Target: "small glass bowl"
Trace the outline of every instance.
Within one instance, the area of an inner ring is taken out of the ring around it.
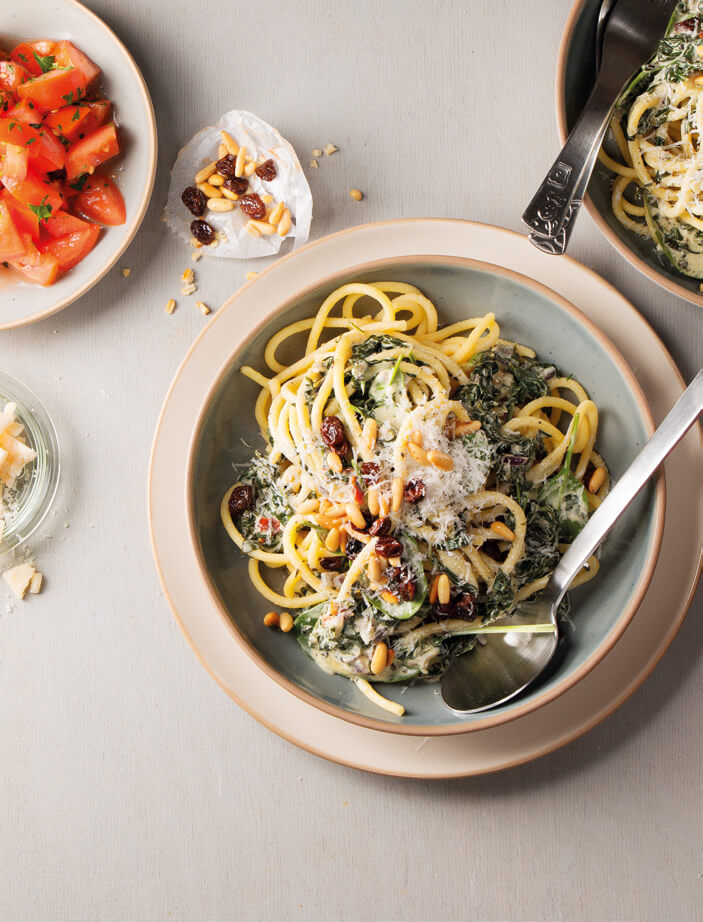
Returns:
[[[0,558],[17,548],[33,534],[45,517],[55,497],[60,477],[60,461],[59,444],[54,425],[47,412],[37,398],[26,386],[9,374],[0,370],[0,411],[8,401],[16,404],[16,419],[24,426],[23,439],[36,453],[35,459],[26,466],[11,494],[4,488],[5,497],[12,496],[15,500],[12,513],[7,516],[0,545]]]

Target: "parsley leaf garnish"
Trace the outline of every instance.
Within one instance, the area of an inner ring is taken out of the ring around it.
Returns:
[[[51,215],[52,211],[52,206],[46,203],[48,198],[48,194],[46,194],[39,205],[35,205],[29,204],[28,207],[38,217],[40,221],[47,221]]]
[[[83,191],[84,186],[88,178],[89,174],[87,172],[82,174],[74,183],[70,183],[71,188],[77,191]]]
[[[55,57],[51,55],[41,56],[35,51],[33,54],[35,60],[41,69],[42,73],[46,73],[56,67]]]

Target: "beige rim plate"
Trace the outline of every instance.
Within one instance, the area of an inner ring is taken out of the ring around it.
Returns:
[[[690,433],[666,464],[668,495],[663,544],[649,592],[621,640],[589,675],[553,702],[506,725],[457,736],[424,739],[367,729],[335,718],[293,696],[263,672],[243,652],[219,616],[202,579],[188,535],[185,489],[188,447],[193,424],[215,369],[223,364],[236,341],[257,321],[223,308],[200,334],[181,366],[166,399],[154,440],[149,481],[149,513],[153,550],[163,587],[178,623],[205,667],[231,697],[263,724],[303,748],[337,762],[374,772],[413,777],[457,777],[499,770],[551,751],[591,728],[624,701],[652,670],[679,628],[697,583],[703,519],[691,497],[703,497],[700,432]],[[660,340],[634,308],[606,282],[569,258],[548,259],[533,248],[525,238],[504,229],[459,221],[422,219],[367,225],[326,238],[280,260],[253,282],[267,300],[285,301],[290,291],[304,287],[310,280],[350,268],[361,262],[412,255],[468,256],[512,269],[542,282],[578,306],[614,341],[638,377],[658,422],[683,389],[681,377]]]

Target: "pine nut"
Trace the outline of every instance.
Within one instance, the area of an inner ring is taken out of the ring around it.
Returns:
[[[214,212],[220,213],[231,212],[234,208],[234,204],[230,200],[220,197],[215,198],[209,198],[207,205],[208,209]]]
[[[340,533],[340,550],[344,553],[346,549],[347,538],[348,538],[347,532],[342,530]]]
[[[700,74],[700,73],[695,76],[692,79],[693,84],[698,87],[703,86],[703,74]]]
[[[260,237],[261,235],[259,230],[249,222],[245,226],[245,231],[252,236],[256,237]]]
[[[260,220],[250,219],[248,224],[254,227],[258,230],[260,234],[267,235],[273,235],[276,230],[272,225],[265,221]]]
[[[386,590],[380,593],[382,599],[390,604],[397,604],[399,600],[397,596],[391,592]]]
[[[205,194],[207,198],[212,198],[219,197],[220,193],[218,189],[210,184],[211,183],[205,181],[198,184],[197,188]]]
[[[451,457],[443,452],[431,450],[427,454],[427,459],[431,465],[441,470],[448,471],[452,470],[454,466],[454,463]]]
[[[380,642],[376,647],[373,653],[371,664],[371,672],[375,675],[379,675],[386,667],[388,656],[388,647],[384,642]]]
[[[280,613],[279,620],[280,629],[283,633],[287,633],[292,630],[294,623],[293,617],[287,612]]]
[[[291,229],[291,215],[289,209],[286,207],[277,226],[277,232],[280,237],[285,237]]]
[[[367,503],[369,511],[376,519],[379,516],[380,512],[380,507],[377,487],[372,486],[368,488],[367,497]]]
[[[176,301],[173,299],[169,299],[164,309],[167,314],[173,314],[175,310],[176,306]]]
[[[598,467],[591,476],[588,485],[589,492],[596,493],[604,483],[606,474],[605,468],[601,467]]]
[[[349,195],[355,200],[360,202],[363,198],[363,194],[360,190],[356,189],[351,189]]]
[[[221,191],[222,195],[231,201],[235,202],[239,200],[239,195],[230,191],[230,190],[222,188]]]
[[[195,176],[194,181],[197,184],[205,182],[216,170],[216,162],[212,162],[206,166],[201,169]]]
[[[477,420],[473,420],[468,422],[460,422],[455,425],[454,430],[456,436],[463,436],[478,431],[481,427],[481,422]]]
[[[438,588],[440,576],[441,575],[437,574],[433,578],[430,588],[429,598],[430,604],[436,604],[438,597]]]
[[[423,436],[421,432],[415,429],[411,434],[410,438],[411,442],[421,448],[423,447]]]
[[[318,512],[319,506],[319,499],[311,498],[306,500],[297,507],[296,513],[302,515]]]
[[[407,447],[412,458],[418,463],[424,466],[428,465],[428,457],[425,451],[413,442],[409,442]]]
[[[266,203],[264,204],[269,204],[273,202],[273,196],[267,193],[261,196],[262,202]]]
[[[490,528],[497,536],[505,540],[510,541],[515,540],[515,533],[506,525],[502,522],[498,521],[491,522]]]
[[[369,417],[364,424],[362,435],[370,452],[375,446],[377,438],[378,426],[376,421],[373,417]]]
[[[235,169],[235,176],[239,178],[243,177],[243,173],[246,157],[246,148],[247,147],[243,146],[239,148],[236,158]]]
[[[401,507],[403,499],[404,485],[402,478],[398,477],[394,477],[392,483],[392,499],[391,508],[393,512],[398,512]]]
[[[379,492],[379,499],[380,515],[384,517],[388,515],[390,511],[387,495],[383,492]],[[401,496],[401,503],[402,501],[402,494]]]
[[[200,311],[203,315],[207,315],[211,313],[210,308],[204,303],[200,301],[196,301],[196,306]]]
[[[330,451],[327,455],[327,463],[330,468],[336,473],[341,474],[343,469],[342,459],[334,452]]]
[[[380,584],[383,579],[383,568],[381,562],[377,556],[372,556],[367,565],[367,574],[369,578],[373,583]]]
[[[228,153],[236,156],[238,154],[239,148],[237,143],[227,131],[222,130],[220,133]]]
[[[446,605],[450,602],[451,594],[451,588],[449,578],[446,573],[441,573],[437,581],[437,597],[440,604]]]
[[[279,614],[275,611],[269,611],[264,617],[263,622],[265,626],[270,627],[275,627],[279,625]]]
[[[285,209],[285,203],[281,200],[275,207],[269,215],[268,218],[269,223],[275,226],[277,226],[282,216]]]
[[[244,177],[249,178],[255,172],[257,165],[256,161],[250,160],[245,164],[243,172]]]
[[[329,531],[325,540],[325,546],[329,551],[334,552],[338,551],[340,547],[340,532],[339,528],[335,527]]]
[[[218,148],[218,159],[222,158],[228,153],[226,148],[224,144],[222,143],[221,143]]]
[[[391,566],[395,568],[399,568],[401,565],[402,561],[400,557],[394,557],[389,559],[389,562]]]
[[[211,185],[215,187],[219,187],[223,185],[225,180],[223,176],[218,173],[214,173],[209,177],[208,182]]]
[[[366,521],[361,510],[357,504],[353,503],[347,503],[345,506],[345,511],[351,523],[358,529],[366,529]]]

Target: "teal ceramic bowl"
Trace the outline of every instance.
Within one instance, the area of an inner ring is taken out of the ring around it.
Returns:
[[[258,665],[292,693],[337,716],[373,728],[420,735],[453,734],[503,723],[541,706],[579,681],[612,647],[634,615],[652,575],[660,544],[664,510],[663,482],[642,494],[615,528],[603,549],[600,577],[571,593],[574,628],[567,631],[566,649],[559,667],[526,695],[484,714],[461,716],[451,712],[443,705],[438,682],[379,686],[383,694],[405,705],[406,715],[399,719],[375,707],[347,679],[323,673],[302,651],[292,637],[265,628],[261,620],[271,606],[249,583],[246,559],[226,535],[219,518],[219,501],[234,477],[234,465],[245,462],[262,443],[252,411],[259,389],[238,371],[245,364],[264,370],[263,353],[268,339],[283,326],[313,314],[333,288],[354,280],[373,281],[392,279],[416,284],[437,306],[443,324],[493,310],[506,337],[533,346],[541,358],[573,373],[594,399],[602,415],[598,446],[616,479],[625,470],[654,429],[649,409],[635,378],[613,345],[586,317],[553,292],[523,276],[479,262],[447,257],[412,257],[365,265],[319,282],[293,294],[286,303],[262,305],[262,318],[248,338],[235,346],[230,359],[220,371],[213,369],[214,383],[203,404],[192,438],[187,479],[187,500],[192,541],[205,582],[218,609],[234,636]],[[279,354],[281,361],[291,360],[299,356]]]
[[[596,27],[601,0],[576,0],[564,31],[558,58],[556,84],[556,103],[558,127],[561,143],[565,141],[581,111],[595,82],[596,72],[595,50],[596,46]],[[611,203],[612,173],[598,164],[589,183],[586,205],[590,215],[610,243],[633,265],[650,279],[670,292],[698,305],[703,305],[703,298],[699,280],[687,278],[679,273],[657,251],[652,241],[631,232],[622,226],[612,212]],[[606,147],[612,155],[617,156],[616,149],[606,140]]]

